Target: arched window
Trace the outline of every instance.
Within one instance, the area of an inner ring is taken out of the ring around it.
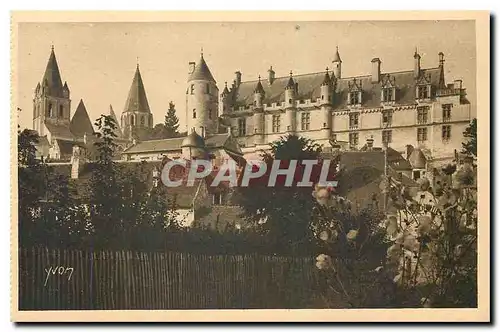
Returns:
[[[193,109],[192,118],[195,119],[196,117],[196,109]]]
[[[130,121],[131,125],[135,125],[135,117],[132,113]]]
[[[194,94],[194,84],[191,84],[190,89],[190,94]]]
[[[210,108],[208,112],[209,119],[212,119],[212,111]]]
[[[62,118],[64,113],[64,109],[63,105],[60,105],[59,108],[59,117],[60,117]]]
[[[145,116],[142,116],[140,117],[141,125],[142,126],[146,125],[145,124]]]
[[[289,99],[289,104],[292,104],[292,99]]]
[[[210,94],[210,85],[208,82],[206,85],[206,94]]]

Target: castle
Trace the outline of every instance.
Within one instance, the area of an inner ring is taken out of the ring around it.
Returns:
[[[196,157],[194,153],[207,153],[209,158],[219,163],[228,158],[252,158],[268,148],[270,143],[287,134],[295,134],[312,139],[329,151],[334,146],[344,150],[359,150],[367,139],[374,140],[376,145],[391,148],[412,162],[413,178],[418,178],[432,165],[445,164],[455,157],[454,150],[460,150],[464,131],[472,117],[470,105],[460,79],[448,84],[445,79],[444,54],[438,53],[436,68],[422,68],[420,54],[415,50],[413,57],[414,66],[411,70],[395,72],[383,72],[380,58],[371,59],[371,74],[352,77],[343,77],[341,56],[337,47],[333,54],[331,66],[323,72],[278,76],[272,67],[267,70],[267,77],[244,82],[242,73],[238,70],[230,87],[226,83],[221,93],[202,52],[197,62],[190,62],[186,90],[185,113],[188,137],[137,141],[137,133],[153,127],[153,118],[138,64],[119,122],[111,106],[109,112],[119,125],[116,132],[122,161],[159,160],[163,158]],[[63,86],[53,47],[44,76],[36,88],[33,103],[33,127],[43,139],[39,151],[53,159],[69,159],[73,146],[87,148],[93,128],[82,100],[70,121],[70,92],[67,82]]]

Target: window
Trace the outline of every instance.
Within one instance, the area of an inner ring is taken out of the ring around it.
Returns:
[[[391,143],[392,141],[392,130],[385,130],[383,131],[382,132],[382,142],[385,143]]]
[[[135,125],[135,117],[133,114],[131,117],[131,124],[132,126]]]
[[[64,113],[64,109],[63,105],[60,105],[59,108],[59,117],[60,117],[62,118]]]
[[[206,94],[210,94],[210,86],[208,82],[206,85]]]
[[[389,102],[394,100],[393,88],[384,88],[382,91],[382,98],[383,102]]]
[[[417,140],[418,142],[422,142],[427,141],[427,128],[418,128],[417,131]]]
[[[145,117],[143,116],[141,116],[140,121],[141,126],[144,126],[145,124]]]
[[[413,180],[417,180],[420,179],[420,175],[421,175],[419,170],[415,170],[414,172],[413,170]]]
[[[451,120],[451,112],[452,104],[443,104],[442,107],[442,113],[443,121],[447,121]]]
[[[359,123],[359,114],[357,113],[353,113],[349,115],[349,128],[357,128]]]
[[[291,104],[292,104],[292,99],[289,99],[288,103]]]
[[[222,205],[222,194],[220,193],[214,193],[212,197],[213,197],[213,205]]]
[[[422,107],[417,107],[417,123],[419,124],[423,124],[427,123],[428,108],[429,108],[428,106],[424,106]]]
[[[194,94],[194,84],[191,84],[190,89],[190,94]]]
[[[272,131],[273,133],[277,133],[280,132],[280,115],[273,115],[272,118]]]
[[[388,110],[386,110],[382,112],[382,121],[383,125],[388,126],[390,126],[392,123],[392,111]]]
[[[302,113],[301,114],[301,130],[309,130],[310,126],[310,113],[308,112],[304,112]]]
[[[418,99],[426,99],[430,97],[428,93],[428,86],[426,85],[421,85],[417,87],[417,91]]]
[[[445,140],[449,140],[451,137],[451,126],[449,125],[444,125],[446,126],[442,126],[442,139]]]
[[[359,134],[357,133],[349,133],[349,142],[350,146],[355,147],[358,145],[359,139]]]
[[[245,136],[246,134],[246,120],[245,118],[241,118],[239,119],[238,120],[238,136]]]
[[[196,117],[196,109],[193,109],[192,114],[192,118],[195,119]]]
[[[360,97],[360,93],[356,91],[352,91],[354,92],[349,92],[349,103],[350,105],[354,105],[361,104]]]
[[[50,103],[49,102],[48,107],[46,111],[46,115],[47,117],[51,117],[52,109],[52,104]]]
[[[212,119],[212,111],[210,108],[208,111],[208,115],[209,119]]]

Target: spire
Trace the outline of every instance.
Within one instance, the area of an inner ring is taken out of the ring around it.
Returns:
[[[265,92],[261,83],[261,77],[259,74],[258,82],[254,91],[254,93],[259,93],[264,94]]]
[[[150,110],[142,78],[140,72],[138,64],[137,66],[134,77],[131,85],[126,103],[123,112],[150,112]]]
[[[92,124],[89,116],[85,106],[83,100],[81,99],[73,116],[70,123],[70,131],[77,137],[83,137],[85,133],[90,134],[94,132]]]
[[[342,61],[340,57],[339,50],[338,46],[336,46],[336,54],[335,52],[334,57],[332,61],[333,62],[339,62],[341,63]]]
[[[202,80],[211,81],[215,83],[216,82],[209,69],[208,66],[205,61],[203,55],[203,50],[202,48],[201,55],[199,61],[195,65],[195,67],[191,74],[189,75],[188,82],[194,80]]]
[[[63,87],[62,81],[55,54],[53,44],[51,47],[51,51],[44,75],[42,79],[42,84],[48,87],[50,95],[57,97],[63,97],[62,89]]]
[[[285,89],[294,89],[295,87],[295,83],[293,79],[293,73],[294,72],[290,71],[290,77],[287,84]]]
[[[225,96],[223,95],[227,95],[229,94],[229,90],[227,86],[227,80],[225,83],[224,91],[223,89],[222,95]]]
[[[329,73],[329,69],[330,68],[326,67],[326,71],[324,79],[322,85],[328,85],[332,82],[331,81]]]

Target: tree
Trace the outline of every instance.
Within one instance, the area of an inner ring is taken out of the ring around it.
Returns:
[[[464,132],[463,135],[467,140],[467,141],[462,143],[463,149],[462,147],[462,152],[466,154],[471,155],[477,156],[477,120],[475,117]]]
[[[179,135],[178,129],[179,127],[179,120],[176,115],[175,104],[171,101],[170,101],[168,110],[165,119],[166,138],[178,137]]]
[[[321,149],[319,145],[308,139],[293,135],[289,135],[271,144],[270,153],[264,153],[262,157],[267,166],[267,173],[258,180],[250,183],[248,187],[242,187],[240,191],[239,202],[242,206],[248,219],[257,226],[273,240],[277,247],[285,247],[294,250],[306,244],[310,238],[310,224],[313,207],[313,200],[311,194],[312,187],[300,187],[295,184],[302,179],[304,169],[300,164],[305,160],[319,160]],[[268,187],[268,181],[272,165],[275,160],[280,160],[280,168],[287,168],[291,160],[297,160],[297,165],[292,186],[288,187],[284,186],[284,176],[278,176],[276,186]],[[319,174],[317,167],[310,178],[316,178]]]
[[[102,115],[96,120],[95,124],[98,129],[94,134],[96,138],[94,145],[97,151],[98,156],[97,161],[93,164],[89,187],[90,218],[95,234],[95,243],[98,245],[108,244],[114,241],[119,241],[124,240],[119,237],[124,235],[122,221],[118,218],[122,215],[123,203],[120,187],[120,181],[121,179],[119,166],[113,160],[113,158],[117,145],[114,141],[116,124],[111,116]]]

